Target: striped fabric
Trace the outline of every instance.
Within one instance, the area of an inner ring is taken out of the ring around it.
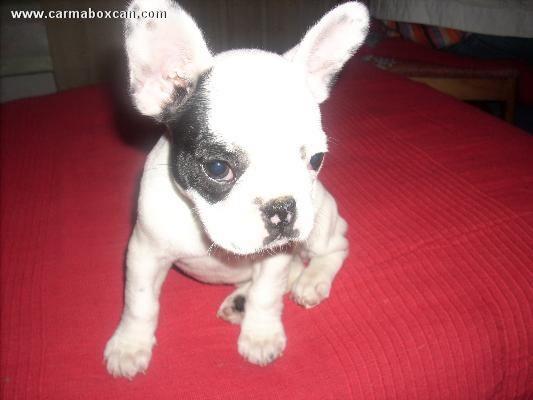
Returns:
[[[171,270],[163,287],[157,344],[149,371],[131,381],[109,377],[103,364],[102,352],[119,319],[122,306],[124,253],[131,230],[139,174],[146,154],[134,145],[141,134],[150,137],[137,119],[119,125],[108,93],[100,88],[82,88],[43,98],[28,99],[2,105],[1,234],[2,238],[0,280],[1,307],[0,398],[7,400],[71,399],[82,400],[429,400],[533,399],[531,356],[533,347],[533,141],[524,132],[424,86],[354,60],[340,76],[331,98],[323,105],[324,127],[331,139],[321,179],[337,199],[339,210],[349,223],[350,254],[333,285],[330,299],[307,311],[287,298],[283,317],[289,344],[282,358],[264,368],[247,363],[236,353],[239,328],[215,318],[216,310],[232,287],[202,284]]]
[[[439,49],[451,46],[461,41],[468,33],[454,29],[421,24],[392,21],[382,21],[387,31],[388,36],[399,36],[417,43],[430,47]]]

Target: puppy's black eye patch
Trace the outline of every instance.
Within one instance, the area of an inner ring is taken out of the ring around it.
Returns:
[[[314,171],[318,171],[323,161],[324,155],[324,153],[315,153],[311,158],[309,162],[308,168],[314,170]]]

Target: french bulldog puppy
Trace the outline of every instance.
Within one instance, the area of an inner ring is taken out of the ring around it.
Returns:
[[[204,282],[236,285],[236,290],[224,300],[217,315],[230,322],[242,324],[237,350],[249,362],[264,366],[280,356],[287,345],[281,318],[283,294],[290,291],[295,302],[305,307],[315,306],[329,296],[332,282],[348,254],[347,225],[338,213],[335,201],[317,179],[327,147],[327,138],[322,128],[319,104],[327,98],[335,76],[364,40],[369,24],[368,10],[359,2],[348,2],[333,9],[308,31],[300,43],[283,55],[252,49],[232,50],[212,56],[195,21],[177,4],[169,0],[137,0],[130,3],[129,10],[166,10],[166,19],[128,19],[125,34],[133,100],[139,111],[165,124],[167,131],[150,153],[145,164],[138,203],[138,217],[128,246],[124,310],[118,327],[106,346],[104,354],[109,374],[130,378],[147,368],[151,358],[158,318],[160,287],[173,264],[190,276]]]

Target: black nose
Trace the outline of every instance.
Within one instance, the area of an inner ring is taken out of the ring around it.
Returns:
[[[296,219],[296,203],[293,197],[289,196],[285,196],[270,201],[263,205],[261,209],[265,223],[265,226],[270,236],[264,241],[269,242],[282,236],[285,237],[290,237],[294,236],[293,226]]]

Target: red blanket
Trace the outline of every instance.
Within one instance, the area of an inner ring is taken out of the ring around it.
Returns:
[[[524,399],[533,397],[533,382],[531,373],[533,274],[533,139],[510,125],[427,88],[353,61],[340,79],[331,99],[323,107],[325,128],[332,138],[321,179],[337,198],[341,212],[348,222],[351,253],[333,286],[331,298],[312,310],[304,310],[287,299],[284,318],[289,343],[284,356],[264,369],[245,362],[236,351],[238,328],[215,318],[215,312],[231,287],[203,285],[174,272],[170,274],[163,288],[158,341],[149,371],[131,382],[110,377],[103,366],[102,351],[118,321],[122,305],[124,252],[131,229],[137,182],[145,154],[121,137],[109,98],[101,87],[86,88],[51,96],[13,102],[1,107],[1,184],[1,398],[6,399],[406,399]]]

